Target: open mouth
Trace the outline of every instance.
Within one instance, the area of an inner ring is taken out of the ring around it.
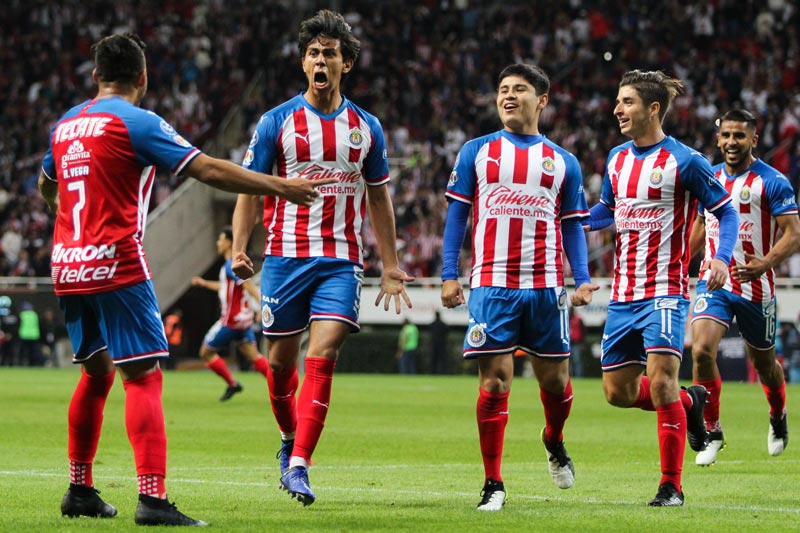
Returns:
[[[328,78],[326,72],[316,72],[314,75],[314,84],[318,87],[322,87],[326,86],[328,82]]]

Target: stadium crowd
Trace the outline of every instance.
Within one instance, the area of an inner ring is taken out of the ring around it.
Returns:
[[[446,206],[443,193],[457,152],[465,140],[499,129],[494,106],[495,78],[500,69],[511,62],[534,62],[552,76],[551,100],[540,121],[543,132],[577,156],[582,165],[589,206],[597,202],[606,154],[621,140],[612,109],[620,74],[631,68],[660,69],[685,81],[688,95],[678,99],[664,129],[717,162],[714,118],[736,105],[752,110],[759,119],[758,155],[787,175],[796,191],[800,174],[800,41],[800,15],[794,1],[672,0],[656,3],[616,0],[502,3],[485,0],[357,1],[342,6],[363,42],[359,65],[345,82],[344,93],[355,102],[379,116],[384,126],[394,175],[392,183],[403,269],[415,276],[438,276],[441,265],[441,242]],[[329,2],[259,2],[216,0],[118,3],[42,0],[31,2],[11,0],[0,14],[0,196],[0,276],[48,276],[52,219],[36,189],[36,179],[51,125],[59,113],[93,94],[88,47],[105,33],[133,30],[147,41],[149,92],[142,106],[160,113],[198,147],[214,136],[230,106],[240,105],[251,129],[263,111],[298,93],[304,87],[293,22]],[[158,205],[178,184],[178,178],[161,172],[150,205]],[[364,238],[367,275],[379,272],[374,238],[367,224]],[[590,258],[592,275],[606,275],[611,267],[611,251]],[[244,87],[258,74],[263,75],[264,91],[255,97],[241,102]],[[603,250],[613,237],[609,231],[589,234],[589,250]],[[800,260],[796,257],[782,265],[780,274],[800,278]],[[251,131],[241,132],[245,144]]]

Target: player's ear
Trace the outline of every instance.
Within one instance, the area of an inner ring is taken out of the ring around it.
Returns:
[[[537,109],[542,110],[544,109],[549,101],[549,95],[550,94],[546,93],[540,96],[539,96],[538,100]]]
[[[348,61],[344,61],[343,68],[343,73],[348,73],[352,68],[354,64],[354,60],[346,60]]]
[[[98,83],[97,70],[95,67],[92,72],[92,78],[95,83]]]
[[[659,117],[660,107],[660,103],[656,101],[650,104],[650,116],[651,118],[655,117],[657,120]]]

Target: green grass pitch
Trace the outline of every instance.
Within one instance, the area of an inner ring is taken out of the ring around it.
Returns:
[[[476,376],[416,376],[340,374],[335,377],[331,410],[310,471],[310,481],[318,500],[307,509],[278,489],[278,466],[275,456],[280,441],[269,405],[265,380],[256,373],[238,374],[246,390],[225,404],[218,401],[225,384],[208,371],[165,372],[164,399],[169,446],[167,488],[181,510],[221,531],[561,531],[780,531],[800,528],[800,441],[794,439],[781,457],[770,457],[767,452],[768,407],[759,385],[725,383],[722,414],[728,445],[712,468],[698,468],[688,444],[683,479],[686,503],[682,508],[648,508],[645,503],[655,495],[659,478],[655,413],[612,408],[603,400],[599,379],[574,379],[574,402],[564,439],[576,467],[576,485],[567,491],[556,488],[548,475],[544,449],[537,436],[544,423],[536,382],[530,378],[515,378],[503,462],[504,480],[510,497],[501,513],[475,512],[483,479],[475,418]],[[66,409],[78,375],[75,369],[4,369],[0,369],[0,495],[0,531],[33,531],[136,530],[133,519],[137,491],[132,453],[124,429],[122,386],[118,378],[105,409],[105,421],[94,471],[95,483],[104,498],[120,510],[115,519],[64,518],[60,515],[59,502],[68,485]],[[787,387],[790,416],[800,413],[800,387]]]

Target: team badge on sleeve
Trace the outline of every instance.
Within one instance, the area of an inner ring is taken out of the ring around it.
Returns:
[[[456,184],[458,181],[458,176],[455,170],[453,170],[450,175],[448,183],[448,186],[452,186]]]
[[[185,139],[181,136],[177,134],[173,136],[173,140],[179,145],[185,147],[191,147],[191,144]]]
[[[254,156],[254,152],[252,149],[248,149],[245,154],[244,158],[243,163],[244,166],[248,166],[252,163]]]
[[[177,135],[177,133],[173,127],[168,123],[164,120],[160,120],[160,127],[161,129],[166,135],[173,136]]]

